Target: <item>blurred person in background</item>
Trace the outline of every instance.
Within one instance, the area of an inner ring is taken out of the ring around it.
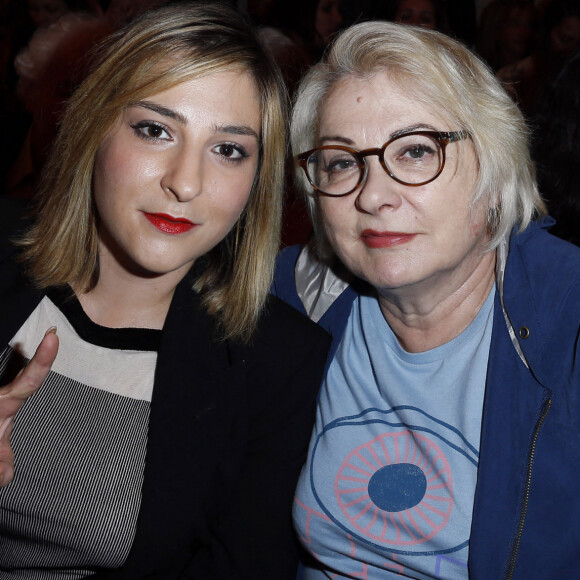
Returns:
[[[568,58],[580,49],[580,0],[549,0],[539,13],[538,20],[541,26],[540,36],[532,55],[500,69],[497,73],[498,77],[520,106],[526,115],[533,115],[536,99],[542,91],[557,75]]]
[[[113,32],[111,25],[103,18],[99,18],[83,12],[70,12],[48,25],[36,31],[28,45],[16,58],[15,65],[18,76],[16,94],[31,116],[31,123],[25,140],[16,159],[7,172],[5,190],[11,196],[30,199],[34,197],[40,176],[50,149],[54,140],[63,110],[68,100],[87,73],[90,62],[91,50],[99,40],[103,39]]]
[[[274,0],[265,4],[251,2],[248,7],[249,13],[259,25],[260,36],[280,67],[290,94],[293,94],[296,85],[308,68],[318,61],[335,35],[346,23],[343,18],[341,0],[298,0],[290,2],[286,0]],[[303,197],[297,192],[291,173],[287,175],[282,234],[282,245],[285,246],[306,241],[311,233],[312,225],[305,207]],[[292,164],[287,164],[289,171]]]
[[[446,31],[448,26],[446,16],[444,0],[384,0],[376,3],[373,14],[377,18],[405,24],[420,26],[431,29],[435,29]]]
[[[580,246],[580,56],[580,51],[567,61],[554,81],[540,94],[531,122],[533,129],[533,145],[532,152],[536,165],[539,188],[547,203],[550,213],[557,221],[550,231],[560,237]]]
[[[536,38],[536,29],[537,21],[536,8],[533,0],[493,0],[484,10],[479,21],[476,49],[479,55],[487,61],[494,71],[519,61],[531,54]]]

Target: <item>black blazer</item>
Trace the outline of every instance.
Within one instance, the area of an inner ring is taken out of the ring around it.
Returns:
[[[163,329],[153,391],[142,501],[134,544],[124,567],[113,571],[101,570],[90,578],[127,580],[145,578],[169,580],[173,578],[212,579],[290,580],[296,577],[297,547],[291,524],[291,511],[295,484],[305,456],[314,418],[315,403],[329,341],[326,333],[280,300],[271,296],[254,340],[250,345],[215,341],[215,321],[205,313],[186,279],[177,288]],[[33,288],[12,261],[4,259],[0,248],[0,345],[6,345],[44,295]]]

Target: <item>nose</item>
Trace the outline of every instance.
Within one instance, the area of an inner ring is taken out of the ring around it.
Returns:
[[[186,202],[191,200],[198,196],[203,190],[204,176],[204,164],[203,157],[199,151],[193,151],[191,147],[184,145],[168,152],[164,165],[163,175],[161,181],[161,186],[166,193],[174,197],[181,202]]]
[[[398,191],[399,185],[395,180],[390,177],[380,163],[378,157],[366,157],[366,177],[355,200],[355,205],[359,211],[369,214],[375,214],[384,209],[393,209],[400,206],[402,199]]]

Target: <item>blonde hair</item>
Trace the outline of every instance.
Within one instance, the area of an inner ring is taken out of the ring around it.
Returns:
[[[525,228],[534,216],[546,214],[546,208],[537,190],[534,167],[529,154],[529,133],[522,114],[486,65],[462,44],[439,32],[381,21],[358,24],[344,31],[335,41],[323,61],[311,68],[298,87],[291,125],[291,141],[294,156],[315,146],[320,111],[333,86],[348,77],[369,78],[375,73],[385,71],[418,102],[440,114],[451,122],[453,131],[464,130],[470,133],[478,163],[478,175],[471,204],[483,201],[488,207],[488,229],[493,234],[487,249],[493,249],[510,234],[512,227]],[[320,257],[330,258],[332,254],[317,215],[317,205],[311,186],[297,167],[299,185],[305,194],[315,228]]]
[[[250,27],[237,12],[223,4],[196,3],[191,5],[171,5],[147,13],[111,37],[99,54],[95,68],[73,95],[63,116],[60,130],[41,180],[37,220],[22,242],[28,272],[40,287],[70,284],[89,290],[98,281],[98,247],[97,218],[92,198],[92,180],[95,157],[99,146],[113,128],[123,110],[131,104],[186,81],[227,69],[247,72],[254,80],[261,98],[261,127],[260,160],[247,206],[233,229],[226,238],[201,259],[204,267],[194,283],[209,314],[218,316],[225,338],[250,339],[270,288],[274,262],[279,243],[285,149],[285,93],[279,72]]]

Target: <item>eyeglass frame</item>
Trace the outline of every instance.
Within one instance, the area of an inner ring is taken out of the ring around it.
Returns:
[[[380,163],[386,173],[394,180],[403,185],[414,187],[425,185],[437,179],[445,167],[446,155],[446,146],[451,143],[471,137],[470,133],[465,130],[451,132],[423,131],[413,131],[395,136],[378,148],[359,150],[343,145],[325,145],[317,147],[297,155],[298,163],[303,170],[311,186],[318,194],[330,197],[343,197],[351,194],[365,182],[368,176],[368,166],[365,157],[376,154]],[[396,140],[413,135],[420,135],[432,138],[438,143],[441,149],[441,160],[439,169],[433,177],[420,183],[407,183],[396,177],[389,168],[384,159],[384,153],[387,147]],[[362,167],[359,178],[355,186],[346,193],[336,194],[328,193],[319,189],[311,180],[307,167],[308,158],[315,152],[330,149],[341,150],[351,154],[358,160]]]

